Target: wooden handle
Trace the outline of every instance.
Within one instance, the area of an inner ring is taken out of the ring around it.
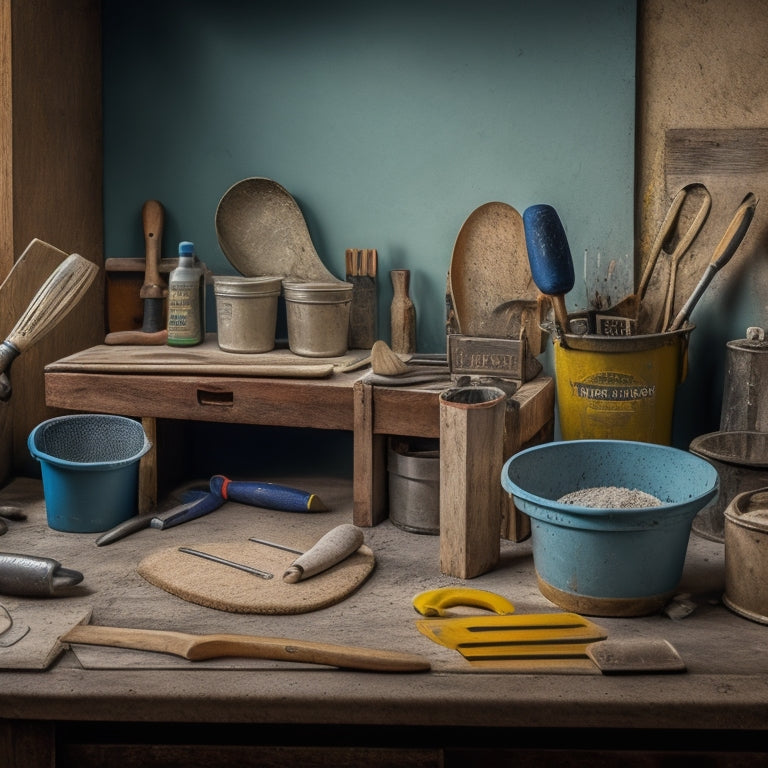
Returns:
[[[106,335],[104,343],[108,345],[127,345],[152,346],[163,345],[167,343],[167,328],[159,331],[151,333],[140,331],[129,330],[112,332]]]
[[[292,563],[283,575],[283,580],[287,583],[297,583],[327,570],[356,552],[364,542],[363,532],[357,527],[351,524],[342,524],[331,530],[318,540],[314,546],[304,553]]]
[[[390,274],[394,292],[390,310],[391,340],[391,349],[397,353],[412,353],[416,351],[416,326],[415,307],[409,295],[410,281],[410,270],[399,270],[390,270]]]
[[[717,271],[727,264],[741,243],[751,223],[758,200],[753,193],[748,193],[737,210],[726,231],[714,251],[709,264],[702,277],[693,292],[669,327],[669,331],[678,330],[688,318]]]
[[[569,333],[569,322],[564,295],[551,295],[549,297],[552,303],[556,323],[559,327],[562,333]]]
[[[679,212],[688,193],[689,186],[686,186],[679,190],[672,202],[663,221],[656,238],[653,244],[636,294],[638,301],[642,300],[659,256],[663,246],[669,238],[676,222]]]
[[[147,200],[142,209],[142,219],[145,243],[145,280],[140,292],[140,298],[164,298],[165,285],[160,276],[159,269],[164,221],[164,209],[161,203],[155,200]]]
[[[711,207],[711,196],[707,188],[702,185],[704,196],[698,212],[688,230],[681,238],[669,258],[670,266],[670,273],[668,287],[665,302],[665,309],[660,330],[668,329],[675,303],[676,280],[679,263],[691,245],[706,221]]]
[[[61,642],[67,643],[106,646],[167,653],[194,661],[223,657],[245,657],[327,665],[350,669],[383,672],[417,672],[431,669],[428,661],[414,654],[290,639],[231,634],[198,635],[171,631],[77,625],[60,638]]]

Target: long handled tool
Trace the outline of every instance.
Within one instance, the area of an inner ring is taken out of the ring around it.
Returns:
[[[696,183],[692,183],[681,188],[674,197],[662,222],[647,258],[640,282],[635,293],[628,295],[604,313],[609,315],[631,319],[637,321],[639,316],[641,304],[657,264],[660,255],[663,249],[670,240],[678,220],[682,206],[690,191],[696,187],[701,187],[709,198],[709,193],[703,185]]]
[[[200,635],[171,631],[107,627],[79,624],[60,637],[63,643],[106,646],[167,653],[193,661],[225,657],[242,657],[327,665],[348,669],[381,672],[421,672],[430,670],[430,662],[415,654],[301,640],[234,634],[218,634]]]
[[[666,297],[664,307],[664,313],[661,325],[657,330],[661,331],[669,327],[675,302],[676,281],[679,264],[706,221],[711,207],[711,197],[709,191],[704,188],[705,193],[698,211],[686,233],[682,236],[669,258],[669,267],[670,271]]]
[[[569,332],[569,322],[565,302],[565,296],[573,287],[575,280],[574,267],[568,242],[560,219],[553,206],[542,204],[529,206],[523,213],[525,237],[532,277],[540,291],[552,301],[556,323],[561,334]]]
[[[698,284],[667,330],[672,331],[678,330],[689,317],[699,300],[717,272],[728,263],[742,241],[752,221],[758,200],[753,193],[748,193],[743,200],[719,243],[715,249],[711,260]]]
[[[77,254],[71,254],[50,275],[40,288],[5,340],[0,345],[0,401],[8,401],[13,393],[8,371],[14,359],[37,342],[62,321],[65,316],[77,305],[94,280],[98,271],[98,266]]]
[[[167,295],[167,286],[160,274],[161,251],[165,214],[162,204],[156,200],[147,200],[142,207],[142,221],[145,245],[145,278],[140,290],[140,297],[143,302],[143,323],[140,331],[117,331],[107,334],[104,342],[109,345],[126,344],[133,344],[145,346],[164,345],[167,341],[167,332],[165,318],[165,299]]]

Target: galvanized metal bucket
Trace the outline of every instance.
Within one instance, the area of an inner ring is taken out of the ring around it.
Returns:
[[[218,346],[225,351],[240,353],[259,353],[271,351],[275,345],[278,300],[281,290],[282,278],[271,276],[258,277],[218,276],[213,279],[217,313]]]
[[[724,431],[735,431],[742,430],[768,432],[768,388],[764,385],[768,378],[768,342],[763,329],[758,327],[748,327],[745,338],[728,342],[726,346],[726,366],[720,428]]]
[[[725,510],[725,534],[724,541],[725,583],[724,604],[735,613],[762,624],[768,624],[768,486],[757,490],[747,491],[736,496]]]
[[[707,539],[722,542],[724,538],[724,510],[737,494],[768,485],[768,433],[752,431],[718,431],[696,437],[690,444],[689,448],[691,452],[707,460],[717,469],[720,479],[721,489],[719,498],[700,512],[694,520],[692,527],[694,532]]]
[[[389,497],[389,518],[394,525],[406,531],[419,534],[438,535],[440,531],[439,496],[440,478],[439,439],[412,439],[408,441],[392,438],[388,448]]]
[[[284,281],[283,286],[286,308],[286,314],[289,348],[294,354],[310,357],[332,357],[345,355],[348,349],[349,320],[353,286],[349,283],[341,282],[329,283]]]

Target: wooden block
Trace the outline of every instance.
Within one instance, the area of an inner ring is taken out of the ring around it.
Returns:
[[[108,333],[120,331],[141,329],[143,320],[143,302],[139,294],[143,281],[143,273],[117,272],[106,272],[105,288],[106,322],[106,329]]]
[[[139,295],[145,278],[145,258],[110,258],[105,260],[105,316],[106,332],[111,332],[141,329],[143,321],[143,302]],[[178,258],[162,258],[158,266],[159,274],[167,276],[178,264]]]
[[[461,387],[440,394],[440,568],[442,573],[464,579],[473,578],[494,569],[500,556],[500,512],[502,452],[507,395],[502,390],[491,387]]]
[[[376,275],[377,269],[377,251],[373,249],[346,249],[346,280],[353,285],[350,315],[348,346],[352,349],[370,349],[378,338],[378,312]]]
[[[447,358],[451,373],[458,374],[496,376],[522,382],[526,380],[525,371],[526,347],[524,340],[498,339],[465,336],[460,334],[449,334],[448,339],[448,351]]]

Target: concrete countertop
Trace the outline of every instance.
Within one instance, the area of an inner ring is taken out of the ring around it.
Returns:
[[[146,582],[135,570],[140,560],[154,549],[255,536],[305,549],[335,525],[352,520],[352,481],[345,478],[286,477],[268,479],[315,492],[331,507],[329,512],[300,514],[263,510],[230,503],[206,517],[169,530],[146,529],[107,547],[95,547],[96,534],[61,533],[48,528],[40,481],[19,477],[0,491],[0,504],[21,504],[29,519],[12,523],[0,542],[0,551],[51,557],[86,576],[71,597],[30,599],[2,596],[2,602],[19,621],[30,610],[50,612],[51,620],[77,608],[92,609],[91,624],[170,629],[194,632],[232,632],[306,639],[418,653],[431,660],[432,672],[412,674],[350,672],[305,664],[228,660],[190,662],[165,655],[105,649],[101,669],[86,669],[69,649],[45,672],[0,670],[0,711],[5,719],[227,723],[269,723],[536,728],[604,728],[768,731],[768,627],[733,614],[720,603],[724,582],[724,545],[692,535],[679,593],[689,593],[697,606],[689,616],[674,620],[665,615],[626,619],[594,618],[613,639],[640,637],[668,639],[688,665],[686,673],[665,675],[533,674],[477,672],[453,650],[437,645],[416,631],[412,596],[422,591],[456,583],[500,593],[512,601],[518,614],[560,611],[536,587],[530,544],[502,541],[502,559],[495,571],[465,582],[439,573],[439,537],[408,533],[387,522],[363,531],[377,562],[372,575],[357,591],[333,607],[298,615],[242,615],[204,607],[182,600]]]

